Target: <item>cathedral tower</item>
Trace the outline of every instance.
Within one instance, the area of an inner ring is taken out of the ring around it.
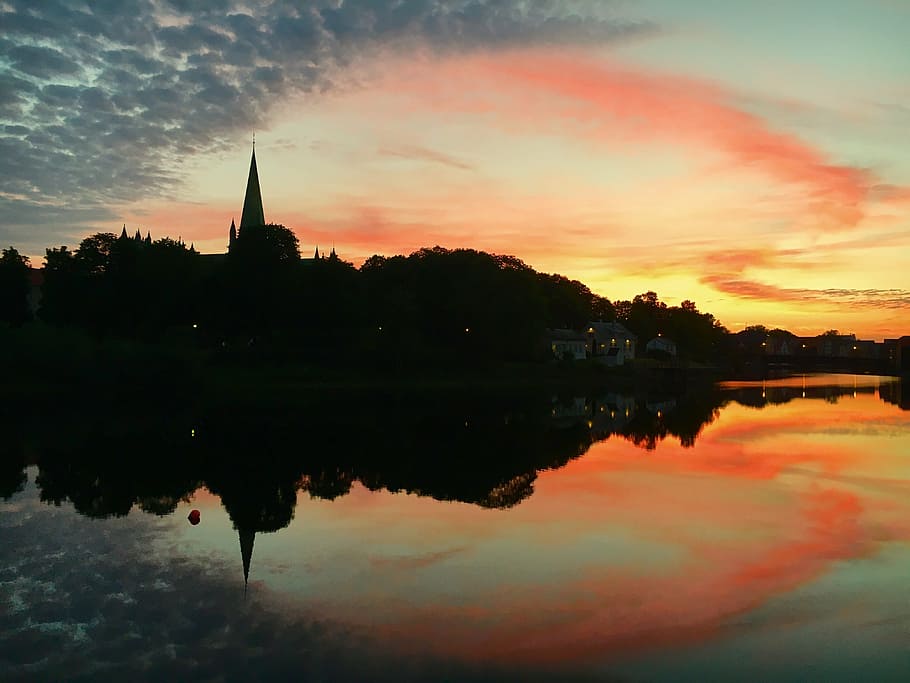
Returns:
[[[265,224],[263,207],[260,189],[255,153],[255,141],[253,147],[251,162],[239,229],[239,234],[242,234],[243,229],[252,226],[260,226]]]

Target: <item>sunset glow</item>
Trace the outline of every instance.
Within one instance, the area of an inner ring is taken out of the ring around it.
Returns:
[[[304,255],[334,246],[341,257],[358,264],[371,255],[406,253],[425,246],[465,247],[515,255],[538,270],[567,274],[614,301],[654,289],[669,304],[691,299],[734,331],[756,323],[809,335],[835,328],[870,339],[905,334],[910,311],[910,170],[906,140],[910,121],[909,6],[901,2],[847,0],[786,3],[579,2],[503,10],[480,1],[474,16],[458,3],[406,3],[409,14],[366,2],[316,3],[320,8],[275,7],[261,12],[236,2],[230,12],[203,10],[187,15],[166,2],[143,5],[148,30],[103,38],[100,28],[79,29],[108,51],[92,53],[69,37],[48,38],[7,4],[4,24],[12,39],[2,69],[12,99],[0,112],[0,140],[8,151],[0,192],[1,238],[40,263],[45,247],[77,243],[91,232],[127,229],[181,238],[204,252],[224,252],[231,219],[239,220],[253,129],[266,219],[294,229]]]

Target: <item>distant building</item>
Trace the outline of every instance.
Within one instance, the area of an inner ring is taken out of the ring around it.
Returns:
[[[561,360],[567,358],[574,360],[584,360],[587,356],[587,334],[568,329],[549,329],[548,334],[551,350],[555,359]]]
[[[242,209],[240,225],[236,225],[233,218],[229,229],[229,240],[228,253],[232,250],[245,231],[266,225],[255,151],[255,141],[252,150],[251,161]],[[304,258],[300,260],[310,262],[327,259],[325,255],[320,255],[318,245],[312,258]],[[327,260],[337,260],[338,257],[333,246]]]
[[[888,338],[884,340],[883,347],[883,354],[890,366],[900,374],[907,374],[910,369],[910,336],[906,335],[898,338]]]
[[[44,281],[44,273],[43,269],[29,267],[28,279],[29,283],[29,290],[27,296],[27,301],[30,314],[32,318],[36,318],[42,299],[42,289]]]
[[[241,215],[241,220],[239,229],[232,218],[229,232],[229,251],[234,248],[236,242],[243,234],[244,230],[265,225],[264,212],[255,153],[255,142],[254,140],[248,178]]]
[[[646,350],[649,354],[652,353],[665,354],[673,357],[677,357],[677,346],[675,342],[663,336],[658,336],[648,341],[646,345]]]
[[[603,322],[599,321],[589,323],[587,334],[590,356],[595,357],[601,357],[610,358],[608,364],[622,365],[626,360],[634,359],[636,355],[637,336],[618,322]]]

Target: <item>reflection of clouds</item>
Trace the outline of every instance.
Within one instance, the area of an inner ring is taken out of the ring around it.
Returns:
[[[451,558],[466,551],[467,547],[455,547],[449,549],[417,555],[401,556],[393,557],[393,556],[371,557],[370,562],[373,567],[380,569],[387,569],[395,571],[420,569]]]
[[[244,598],[237,559],[232,553],[226,560],[213,553],[195,559],[166,550],[154,556],[148,551],[173,534],[174,518],[158,518],[139,513],[118,520],[92,521],[74,513],[70,506],[52,507],[39,502],[33,485],[8,503],[0,503],[0,527],[4,542],[0,548],[0,600],[12,608],[0,610],[0,678],[5,681],[36,680],[340,680],[439,680],[447,676],[460,680],[489,680],[488,672],[455,662],[435,661],[413,652],[403,661],[379,651],[367,629],[344,626],[308,609],[292,610],[263,584]],[[503,668],[494,675],[505,680],[553,680]],[[455,547],[442,555],[459,553]]]
[[[488,661],[527,660],[549,665],[578,660],[610,658],[690,644],[706,645],[726,636],[729,624],[760,606],[823,577],[835,567],[877,556],[885,543],[910,539],[910,506],[904,490],[910,474],[891,457],[908,439],[907,421],[894,425],[900,432],[879,428],[884,411],[871,396],[864,398],[863,409],[814,403],[802,404],[799,439],[787,433],[796,426],[787,407],[769,408],[753,415],[750,431],[738,429],[746,409],[729,405],[692,450],[666,441],[644,459],[617,440],[594,445],[586,457],[539,476],[536,496],[510,514],[499,534],[504,538],[536,530],[535,561],[558,557],[551,581],[526,580],[527,557],[516,557],[507,591],[476,591],[472,598],[422,605],[386,628],[393,642],[419,637],[447,652]],[[632,548],[653,545],[667,549],[663,555],[653,551],[651,561],[639,556],[632,566],[606,551],[616,536],[628,538]],[[831,442],[828,425],[839,421],[864,432],[864,441]],[[560,529],[558,538],[546,535],[547,524]]]

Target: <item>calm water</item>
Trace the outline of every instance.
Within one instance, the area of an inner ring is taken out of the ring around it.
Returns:
[[[574,396],[342,397],[258,413],[237,408],[178,416],[148,429],[141,418],[101,419],[89,425],[58,424],[38,434],[14,433],[0,454],[0,680],[19,680],[771,680],[909,680],[910,676],[910,407],[906,389],[886,378],[827,376],[727,385],[682,396]],[[186,518],[193,508],[201,512],[198,526]]]

